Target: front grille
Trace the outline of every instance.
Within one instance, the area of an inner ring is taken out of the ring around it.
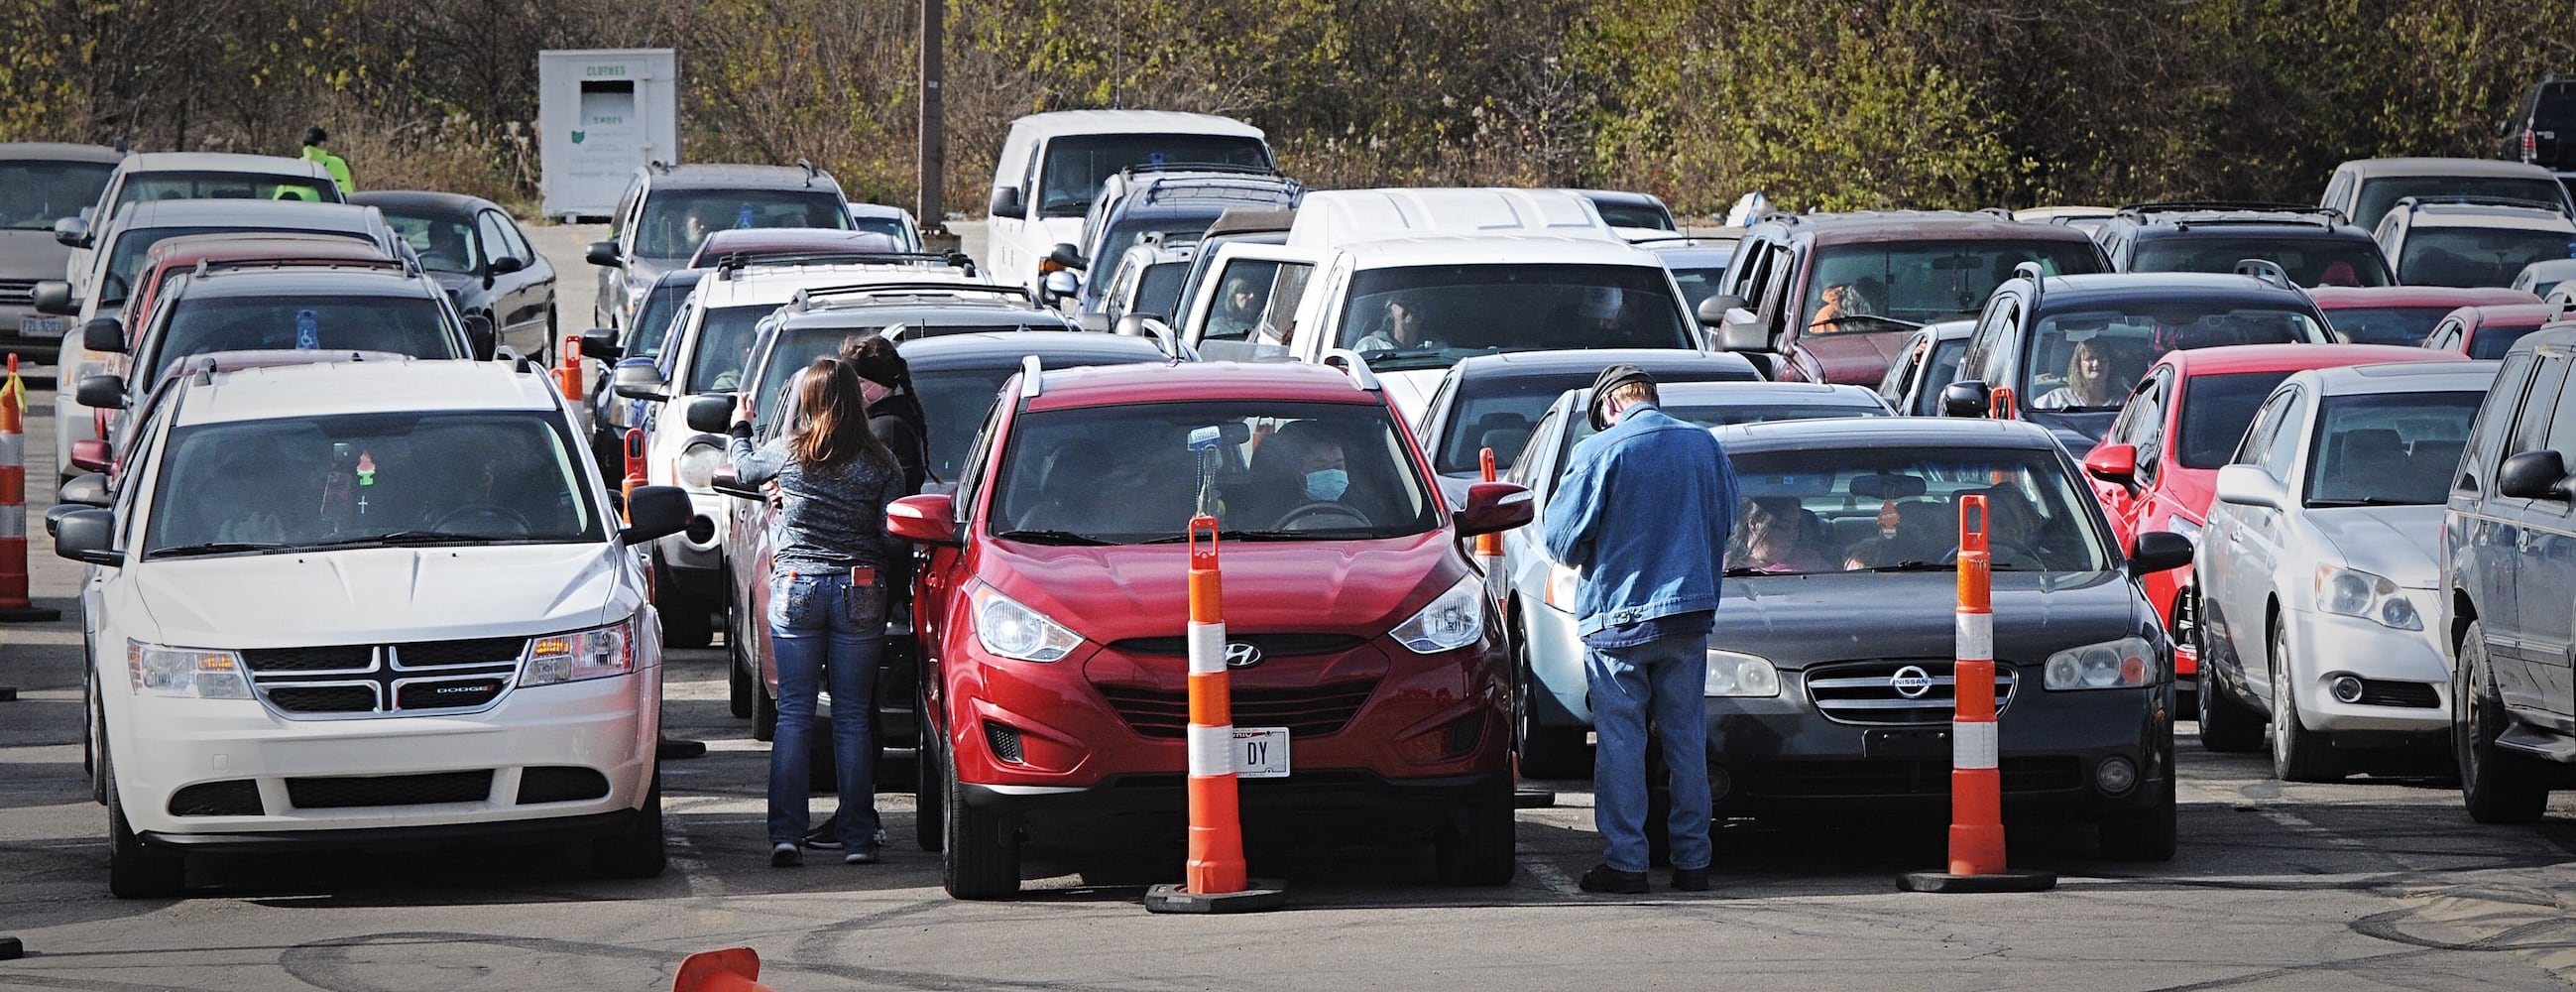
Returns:
[[[521,805],[598,799],[608,795],[611,787],[604,775],[595,769],[575,766],[535,766],[523,770],[515,801]]]
[[[483,801],[489,797],[493,770],[482,770],[387,776],[290,778],[285,781],[292,806],[303,809],[404,806]]]
[[[173,816],[257,816],[265,814],[255,781],[243,779],[193,784],[180,789],[172,795],[167,805],[168,813]]]
[[[31,306],[34,301],[35,280],[0,279],[0,305],[11,306]]]
[[[1340,732],[1368,700],[1378,682],[1374,679],[1291,689],[1234,689],[1230,695],[1234,727],[1286,727],[1295,738],[1328,736]],[[1099,684],[1097,688],[1126,723],[1143,737],[1176,739],[1183,737],[1190,719],[1186,694],[1134,686]]]
[[[2438,693],[2432,684],[2422,682],[2361,679],[2363,688],[2358,703],[2362,705],[2431,709],[2440,707]]]
[[[1770,760],[1755,762],[1744,777],[1743,793],[1756,796],[1803,798],[1849,798],[1947,795],[1951,789],[1953,766],[1948,759],[1917,759],[1909,760]],[[2003,793],[2066,791],[2084,786],[2081,761],[2073,756],[2001,758],[1998,769]]]
[[[1823,716],[1841,723],[1889,726],[1940,725],[1953,721],[1954,702],[1953,659],[1881,659],[1816,665],[1806,670],[1804,680],[1810,698]],[[2010,707],[2018,676],[2011,664],[2000,661],[1995,664],[1995,696],[1998,715]],[[1919,698],[1907,698],[1894,685],[1897,673],[1909,668],[1921,669],[1931,683]]]
[[[1338,653],[1349,650],[1366,642],[1364,638],[1352,635],[1313,633],[1267,633],[1263,634],[1230,634],[1227,641],[1237,643],[1247,643],[1259,648],[1265,658]],[[1172,657],[1187,657],[1187,640],[1185,636],[1124,638],[1109,645],[1112,650],[1134,655]]]
[[[282,715],[319,717],[462,712],[493,706],[512,687],[528,638],[510,637],[413,642],[384,645],[343,645],[245,650],[241,652],[259,695]]]
[[[985,733],[989,747],[997,760],[1010,763],[1024,763],[1021,735],[1017,729],[989,721],[984,724]]]

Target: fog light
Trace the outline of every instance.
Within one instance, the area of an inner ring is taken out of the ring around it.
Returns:
[[[2126,757],[2114,756],[2104,759],[2097,768],[2096,776],[2097,786],[2103,794],[2116,796],[2131,790],[2137,782],[2138,774],[2135,764]]]
[[[2336,700],[2348,704],[2357,703],[2362,697],[2364,687],[2360,679],[2350,675],[2339,675],[2330,680],[2330,691]]]
[[[1712,764],[1708,767],[1711,801],[1723,800],[1730,792],[1732,787],[1731,774],[1723,765]]]

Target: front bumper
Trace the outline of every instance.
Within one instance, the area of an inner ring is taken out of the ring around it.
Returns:
[[[1512,784],[1508,771],[1396,780],[1357,770],[1298,772],[1281,779],[1236,779],[1242,827],[1247,837],[1296,836],[1347,831],[1366,834],[1372,841],[1384,839],[1389,825],[1419,833],[1448,814],[1508,794]],[[1117,775],[1091,787],[1038,787],[961,784],[960,796],[969,806],[1006,815],[1037,840],[1062,847],[1127,850],[1181,842],[1188,826],[1187,777],[1179,773]]]
[[[274,715],[259,701],[130,697],[110,707],[109,743],[121,802],[134,829],[172,845],[218,845],[224,836],[243,835],[247,844],[267,843],[254,836],[397,828],[456,828],[606,816],[638,810],[651,784],[660,719],[660,670],[657,665],[629,675],[565,684],[514,688],[491,710],[467,715],[293,720]]]
[[[33,362],[50,363],[58,357],[73,320],[70,316],[38,314],[30,304],[0,305],[0,351],[18,355],[23,365]],[[59,331],[33,334],[26,333],[30,321],[47,322]]]
[[[1574,616],[1540,603],[1524,603],[1521,628],[1524,653],[1539,691],[1532,695],[1537,705],[1537,719],[1542,725],[1588,727],[1592,724],[1588,702],[1588,677],[1586,669],[1586,651],[1579,633],[1579,621]]]
[[[2312,730],[2336,734],[2394,733],[2401,734],[2448,732],[2451,718],[2451,667],[2433,632],[2396,630],[2359,617],[2294,610],[2289,615],[2291,641],[2289,677],[2303,724]],[[2329,685],[2336,676],[2349,674],[2365,681],[2365,702],[2345,703],[2334,698]],[[2429,590],[2407,590],[2422,616],[2437,616],[2426,608],[2435,594]],[[2384,705],[2393,701],[2411,705]]]

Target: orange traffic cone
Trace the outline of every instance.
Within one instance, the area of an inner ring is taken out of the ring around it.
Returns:
[[[59,609],[34,607],[31,600],[26,531],[23,412],[25,408],[25,386],[18,373],[18,357],[13,352],[6,357],[6,380],[0,380],[0,622],[52,622],[60,619]]]
[[[1906,873],[1899,882],[1906,890],[1932,892],[2036,892],[2054,888],[2057,876],[2048,872],[2009,870],[2005,857],[2005,831],[2001,821],[1998,724],[1995,697],[1987,498],[1973,494],[1962,499],[1959,556],[1953,732],[1953,822],[1949,831],[1949,870]]]
[[[1189,724],[1187,732],[1189,822],[1184,884],[1152,886],[1144,901],[1149,911],[1161,913],[1225,913],[1273,909],[1285,904],[1285,886],[1277,880],[1250,880],[1243,852],[1230,706],[1230,681],[1226,664],[1227,642],[1222,616],[1216,518],[1201,514],[1190,521],[1188,533],[1188,596],[1190,615],[1187,629]]]

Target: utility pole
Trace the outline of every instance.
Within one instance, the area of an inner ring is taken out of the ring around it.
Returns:
[[[946,233],[944,226],[944,189],[945,141],[942,90],[944,71],[944,0],[921,0],[919,52],[920,92],[918,168],[918,197],[914,214],[925,228]]]

